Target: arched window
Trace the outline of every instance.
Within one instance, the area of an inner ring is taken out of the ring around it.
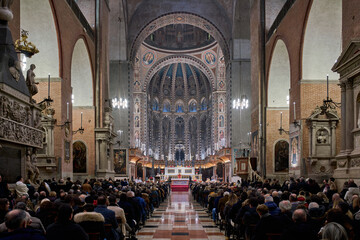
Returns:
[[[163,112],[170,112],[171,111],[170,108],[170,103],[167,101],[165,101],[163,105]]]
[[[275,170],[276,172],[283,171],[287,171],[289,167],[289,144],[288,142],[284,140],[279,140],[275,145],[274,153],[275,157]]]
[[[153,99],[152,109],[155,111],[159,111],[159,103],[157,99]]]
[[[189,112],[197,112],[197,106],[195,101],[191,101],[191,103],[189,105]]]
[[[201,102],[201,110],[207,110],[207,105],[206,100],[204,97]]]
[[[176,109],[175,109],[177,113],[183,113],[184,111],[183,103],[181,102],[177,102],[176,105]]]
[[[86,146],[83,142],[79,141],[77,141],[73,143],[73,172],[76,173],[86,173],[87,169],[86,164],[87,166],[87,150]]]

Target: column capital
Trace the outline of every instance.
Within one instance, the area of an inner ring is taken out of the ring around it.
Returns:
[[[351,80],[347,80],[349,81],[346,81],[345,86],[346,84],[346,90],[352,89],[353,87],[353,82]]]

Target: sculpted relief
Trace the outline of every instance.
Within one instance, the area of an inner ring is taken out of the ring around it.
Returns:
[[[0,96],[0,139],[21,143],[29,146],[42,147],[42,131],[40,130],[41,126],[41,116],[40,112],[33,113],[32,109],[28,106],[19,104],[19,103],[5,96]]]

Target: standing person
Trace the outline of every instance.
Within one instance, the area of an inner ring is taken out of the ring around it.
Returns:
[[[73,216],[73,211],[70,205],[66,204],[64,204],[59,207],[57,221],[49,226],[47,230],[46,238],[50,240],[61,240],[68,239],[85,240],[89,240],[88,236],[82,227],[75,223],[71,221]]]
[[[25,183],[24,185],[24,180],[22,176],[18,176],[16,179],[15,189],[17,196],[18,197],[22,197],[24,195],[28,196],[28,189],[26,185]]]
[[[0,224],[4,222],[5,220],[5,215],[9,212],[9,208],[10,204],[8,199],[6,198],[0,198]]]

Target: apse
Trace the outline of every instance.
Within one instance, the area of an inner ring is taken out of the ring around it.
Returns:
[[[162,68],[153,76],[147,89],[148,103],[147,109],[149,134],[149,147],[154,154],[155,160],[165,160],[165,165],[178,166],[195,166],[195,160],[200,159],[205,156],[206,151],[211,148],[211,143],[208,139],[212,138],[210,130],[212,125],[211,121],[212,107],[207,103],[211,102],[211,96],[212,92],[209,81],[205,74],[195,66],[185,63],[172,63]]]

